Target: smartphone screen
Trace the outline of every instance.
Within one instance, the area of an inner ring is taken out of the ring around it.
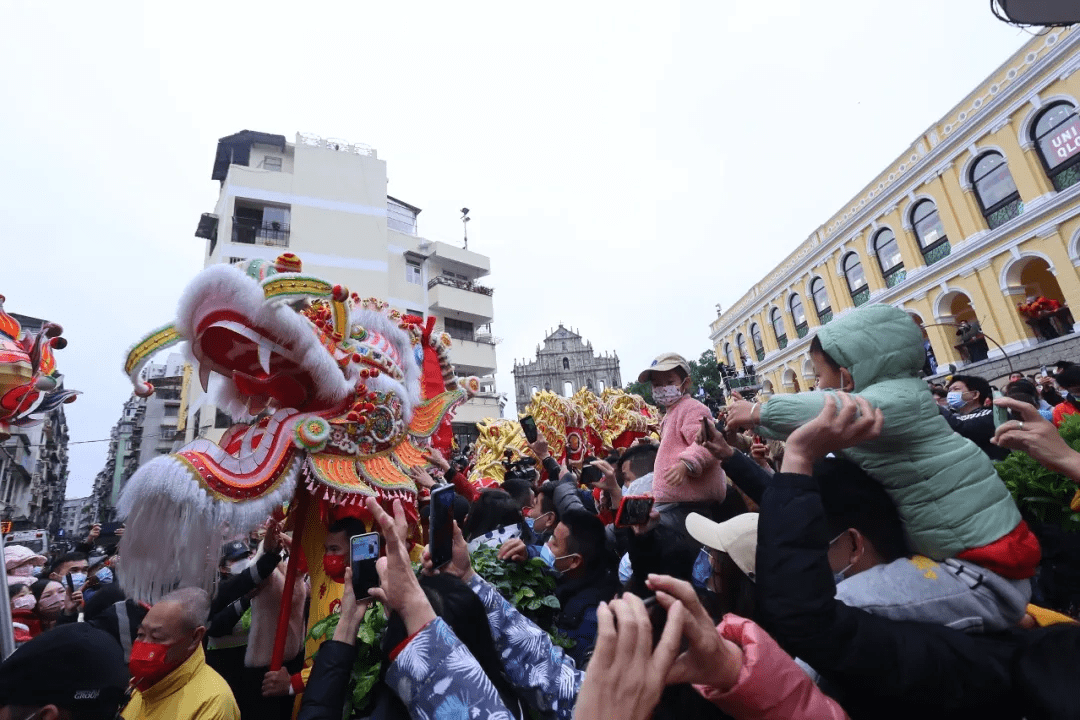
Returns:
[[[454,520],[453,511],[455,492],[453,486],[447,485],[431,491],[429,509],[429,524],[430,542],[429,547],[432,563],[436,569],[449,563],[452,558],[453,548],[453,524]]]
[[[534,418],[531,416],[524,416],[519,421],[526,439],[530,444],[536,442],[538,438],[538,430]]]
[[[602,470],[590,464],[597,459],[591,456],[588,456],[583,459],[583,463],[580,475],[580,482],[585,485],[591,485],[602,479]]]
[[[72,593],[76,592],[73,581],[72,575],[69,571],[65,577],[67,586],[70,592]]]
[[[368,533],[360,535],[352,536],[350,540],[350,556],[352,572],[352,581],[355,597],[359,600],[370,597],[369,588],[380,586],[379,578],[376,569],[376,563],[379,557],[381,544],[379,533]]]
[[[653,507],[654,499],[650,497],[631,497],[627,496],[622,499],[616,519],[616,526],[623,527],[637,525],[644,525],[648,522],[650,513]]]
[[[1000,426],[1004,423],[1009,420],[1009,411],[1005,408],[994,405],[992,411],[992,416],[995,428]],[[1002,397],[1001,393],[994,391],[993,395],[994,399]]]

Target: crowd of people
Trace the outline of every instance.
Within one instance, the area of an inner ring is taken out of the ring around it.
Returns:
[[[922,379],[925,357],[918,329],[900,309],[871,305],[821,327],[810,347],[819,387],[754,403],[736,396],[717,416],[694,397],[689,365],[679,354],[663,353],[640,375],[664,413],[656,434],[578,464],[559,461],[542,435],[529,445],[536,464],[510,464],[499,488],[481,488],[468,481],[468,456],[446,459],[435,450],[412,472],[424,503],[430,491],[447,484],[455,490],[452,558],[438,567],[417,544],[405,507],[366,502],[374,528],[351,516],[331,523],[320,541],[323,561],[294,586],[281,669],[271,659],[293,538],[277,519],[221,547],[215,592],[181,586],[149,607],[124,597],[122,553],[102,553],[94,531],[84,544],[50,561],[24,547],[7,547],[5,557],[17,649],[0,667],[0,720],[31,718],[283,718],[567,718],[1080,718],[1080,624],[1060,607],[1048,607],[1043,589],[1042,527],[1021,514],[993,463],[1019,451],[1080,485],[1080,458],[1055,428],[1080,409],[1080,366],[1065,362],[1036,376],[1012,375],[999,393],[986,378],[958,374],[939,386]],[[538,625],[474,569],[473,555],[486,545],[505,563],[538,566],[553,580],[557,606],[550,628]],[[383,538],[377,585],[358,598],[348,560],[349,538],[374,530]],[[373,652],[379,671],[354,703],[357,664]],[[363,631],[374,605],[387,619],[378,641]],[[648,498],[643,516],[628,520],[628,500]]]

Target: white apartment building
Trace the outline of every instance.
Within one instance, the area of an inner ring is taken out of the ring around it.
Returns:
[[[64,501],[60,521],[60,527],[64,532],[64,538],[70,540],[80,540],[86,537],[92,524],[92,496],[80,498],[69,498]]]
[[[246,130],[219,140],[211,178],[220,182],[220,193],[214,212],[202,215],[195,235],[206,240],[205,266],[254,258],[274,259],[285,250],[298,255],[305,271],[343,285],[363,297],[379,297],[405,313],[436,317],[436,330],[445,330],[455,341],[450,355],[459,376],[479,375],[483,392],[457,411],[454,432],[462,439],[475,434],[475,423],[487,417],[500,417],[505,400],[495,389],[496,341],[492,334],[493,307],[492,290],[478,281],[490,273],[490,258],[458,246],[423,238],[417,231],[418,208],[387,195],[387,164],[368,146],[297,133],[296,142],[287,142],[284,136]],[[210,435],[227,421],[203,406],[187,437]]]

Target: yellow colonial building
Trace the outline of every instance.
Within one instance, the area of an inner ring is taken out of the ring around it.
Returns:
[[[1037,36],[924,133],[843,208],[810,234],[783,262],[712,323],[710,337],[719,359],[740,372],[728,385],[768,393],[801,391],[813,386],[814,376],[807,353],[815,329],[865,303],[888,303],[906,310],[924,329],[931,375],[951,364],[995,381],[1013,369],[1030,373],[1061,358],[1080,360],[1080,342],[1069,307],[1080,307],[1080,151],[1080,32],[1069,28]],[[978,320],[988,343],[988,355],[959,342],[957,323]],[[1056,312],[1024,314],[1017,306],[1039,297],[1054,299],[1065,306]]]

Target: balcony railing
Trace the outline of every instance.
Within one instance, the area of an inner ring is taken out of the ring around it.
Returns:
[[[800,339],[805,337],[808,333],[809,327],[807,323],[802,323],[796,327],[797,334]]]
[[[756,375],[749,375],[745,376],[726,378],[725,382],[730,390],[737,390],[743,388],[754,387],[758,385],[758,380]]]
[[[477,284],[472,281],[463,280],[441,276],[436,276],[429,281],[428,286],[428,290],[438,285],[443,285],[481,294],[488,296],[493,296],[493,289]]]
[[[780,335],[777,339],[778,347],[781,349],[785,349],[788,344],[788,339],[785,333],[784,335]]]
[[[245,218],[232,217],[232,242],[243,244],[257,244],[269,246],[289,247],[290,225],[276,222],[257,224]]]

